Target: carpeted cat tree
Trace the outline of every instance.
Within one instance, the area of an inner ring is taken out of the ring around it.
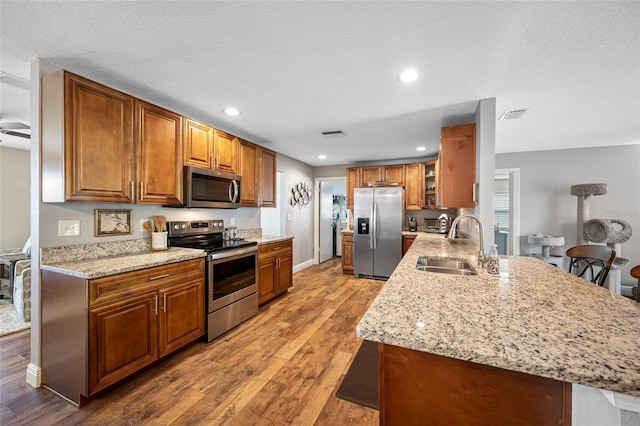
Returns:
[[[632,235],[632,229],[629,223],[621,219],[589,219],[589,203],[588,198],[592,195],[602,195],[607,193],[607,185],[602,183],[571,185],[571,195],[578,196],[577,205],[577,245],[587,244],[588,242],[599,243],[604,243],[616,251],[616,256],[607,281],[608,288],[615,293],[620,294],[620,283],[621,273],[620,269],[628,263],[629,259],[621,256],[621,244],[629,240]]]

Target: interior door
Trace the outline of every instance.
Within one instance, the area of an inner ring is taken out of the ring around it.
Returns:
[[[320,224],[319,229],[319,263],[325,262],[333,257],[333,240],[335,233],[332,221],[332,211],[333,191],[332,184],[327,181],[318,182],[320,187],[319,194],[320,197],[319,202],[319,220]]]

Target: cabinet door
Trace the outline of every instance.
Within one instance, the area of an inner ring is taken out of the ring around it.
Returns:
[[[405,210],[420,210],[424,204],[424,167],[423,163],[415,163],[405,165]]]
[[[259,190],[259,201],[260,207],[276,207],[276,185],[277,163],[277,156],[276,152],[261,147],[260,152],[260,169]]]
[[[159,357],[162,357],[197,339],[205,333],[204,292],[204,279],[171,286],[159,290]]]
[[[382,166],[371,166],[369,167],[361,167],[361,178],[360,187],[368,187],[368,182],[377,182],[382,180]]]
[[[204,168],[211,169],[213,165],[213,128],[190,119],[186,119],[184,129],[184,164]]]
[[[287,291],[291,287],[293,282],[292,261],[292,251],[289,249],[282,252],[278,257],[277,268],[278,266],[278,272],[277,293],[281,294]]]
[[[239,158],[239,170],[242,177],[241,192],[241,197],[242,207],[259,207],[259,180],[260,174],[259,166],[260,158],[259,147],[251,142],[240,140],[239,145],[239,149],[240,153]]]
[[[155,361],[158,357],[157,348],[157,314],[158,300],[156,291],[152,291],[101,306],[89,309],[89,391],[90,395],[124,378]]]
[[[132,188],[134,177],[134,143],[133,120],[134,102],[133,98],[122,93],[72,74],[64,72],[64,94],[65,200],[101,203],[132,203],[134,199]]]
[[[237,137],[214,128],[214,169],[220,171],[238,174],[238,159],[239,141]]]
[[[136,101],[138,121],[138,190],[137,203],[176,205],[182,205],[182,116],[143,101]]]
[[[424,191],[424,208],[430,209],[437,208],[439,204],[438,185],[438,160],[432,160],[424,163],[424,180],[425,184]]]
[[[441,128],[440,159],[439,163],[440,173],[440,196],[442,208],[475,207],[473,196],[473,186],[475,182],[476,168],[475,123]]]
[[[360,187],[360,168],[347,168],[346,184],[347,188],[347,209],[354,209],[354,189]]]
[[[382,180],[392,182],[397,182],[401,185],[405,184],[404,183],[405,175],[405,167],[404,163],[399,165],[387,165],[382,167]]]
[[[344,274],[353,274],[353,234],[343,234],[342,239],[342,268]]]
[[[259,290],[258,294],[259,300],[259,304],[262,304],[274,298],[277,294],[277,278],[278,280],[276,258],[272,257],[264,259],[260,259],[258,263],[258,284]]]
[[[404,235],[402,241],[402,255],[404,256],[411,246],[417,237],[415,236]]]

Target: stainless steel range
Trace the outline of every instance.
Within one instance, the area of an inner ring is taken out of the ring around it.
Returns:
[[[224,220],[207,220],[205,221],[186,221],[168,222],[168,246],[202,249],[207,252],[206,271],[206,339],[210,341],[223,334],[258,313],[257,256],[257,243],[239,238],[227,239],[223,238]]]

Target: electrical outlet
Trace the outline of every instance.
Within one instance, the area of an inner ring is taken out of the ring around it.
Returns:
[[[80,236],[80,220],[58,220],[58,236]]]

